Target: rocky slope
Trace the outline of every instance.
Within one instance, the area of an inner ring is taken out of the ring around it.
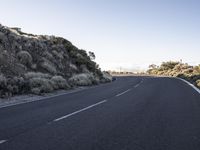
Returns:
[[[39,94],[53,91],[59,89],[66,89],[70,88],[74,86],[87,85],[97,84],[103,82],[108,82],[112,80],[112,77],[108,74],[100,70],[98,66],[87,53],[86,51],[76,48],[72,43],[65,39],[60,37],[39,35],[35,35],[24,33],[18,28],[10,28],[0,25],[0,97],[7,97],[16,94],[30,93]]]

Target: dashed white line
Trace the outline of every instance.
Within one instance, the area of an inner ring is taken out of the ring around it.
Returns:
[[[134,86],[136,88],[141,84],[143,83],[143,78],[139,83]]]
[[[135,88],[139,86],[141,84],[138,84],[134,86]]]
[[[6,140],[0,140],[0,144],[2,144],[8,141]]]
[[[103,101],[97,103],[89,106],[80,110],[74,112],[61,117],[54,120],[52,121],[56,122],[67,118],[79,113],[85,111],[94,107],[103,103],[107,102],[107,100],[103,100]]]
[[[139,83],[134,86],[136,88],[142,83]]]
[[[118,97],[130,91],[132,89],[129,89],[121,93],[116,95],[116,97]]]

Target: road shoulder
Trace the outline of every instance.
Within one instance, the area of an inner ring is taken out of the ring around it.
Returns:
[[[0,97],[0,108],[1,108],[17,105],[27,103],[33,102],[46,99],[59,96],[69,94],[78,92],[88,88],[89,87],[79,87],[74,89],[68,90],[59,90],[51,93],[47,93],[43,95],[36,95],[32,94],[20,95],[8,98],[1,99]]]

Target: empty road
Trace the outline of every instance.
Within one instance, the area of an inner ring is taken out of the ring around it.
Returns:
[[[44,100],[2,108],[0,108],[0,150],[200,150],[200,94],[183,81],[173,78],[137,77],[119,77],[115,82],[99,85],[73,93],[55,97],[48,98]]]

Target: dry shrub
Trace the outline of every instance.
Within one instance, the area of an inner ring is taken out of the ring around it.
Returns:
[[[33,78],[29,80],[30,88],[31,88],[31,92],[35,94],[46,93],[52,92],[54,90],[53,86],[53,82],[51,80],[44,78],[36,77],[38,78]],[[38,90],[36,93],[35,88],[39,89]]]
[[[66,89],[70,87],[66,80],[67,79],[65,79],[61,76],[53,76],[51,79],[51,80],[53,83],[54,89]]]
[[[66,89],[70,88],[69,84],[67,83],[66,79],[65,79],[61,76],[54,76],[52,77],[51,75],[38,72],[37,73],[33,72],[28,72],[30,73],[25,74],[25,78],[28,80],[31,91],[31,93],[36,94],[48,93],[53,91],[54,90],[62,89]]]
[[[26,51],[20,51],[17,55],[17,57],[21,63],[27,66],[30,66],[32,63],[32,58],[31,54],[30,54]]]
[[[103,74],[103,75],[101,79],[101,83],[111,82],[112,81],[112,77],[109,73],[104,71]]]
[[[40,66],[49,73],[54,74],[58,73],[57,72],[56,68],[51,62],[46,60],[47,61],[42,62]]]
[[[81,73],[83,74],[78,74],[73,76],[69,79],[69,83],[72,85],[81,86],[86,86],[91,85],[97,83],[97,81],[94,76],[93,74],[89,73]]]
[[[36,78],[51,78],[51,75],[39,72],[29,72],[25,74],[25,78],[27,79]]]
[[[23,77],[16,77],[12,78],[10,77],[6,78],[4,75],[0,75],[0,97],[9,97],[15,94],[21,94],[25,93],[30,90],[29,87],[28,82],[25,81]]]
[[[197,87],[200,88],[200,79],[196,81]]]

